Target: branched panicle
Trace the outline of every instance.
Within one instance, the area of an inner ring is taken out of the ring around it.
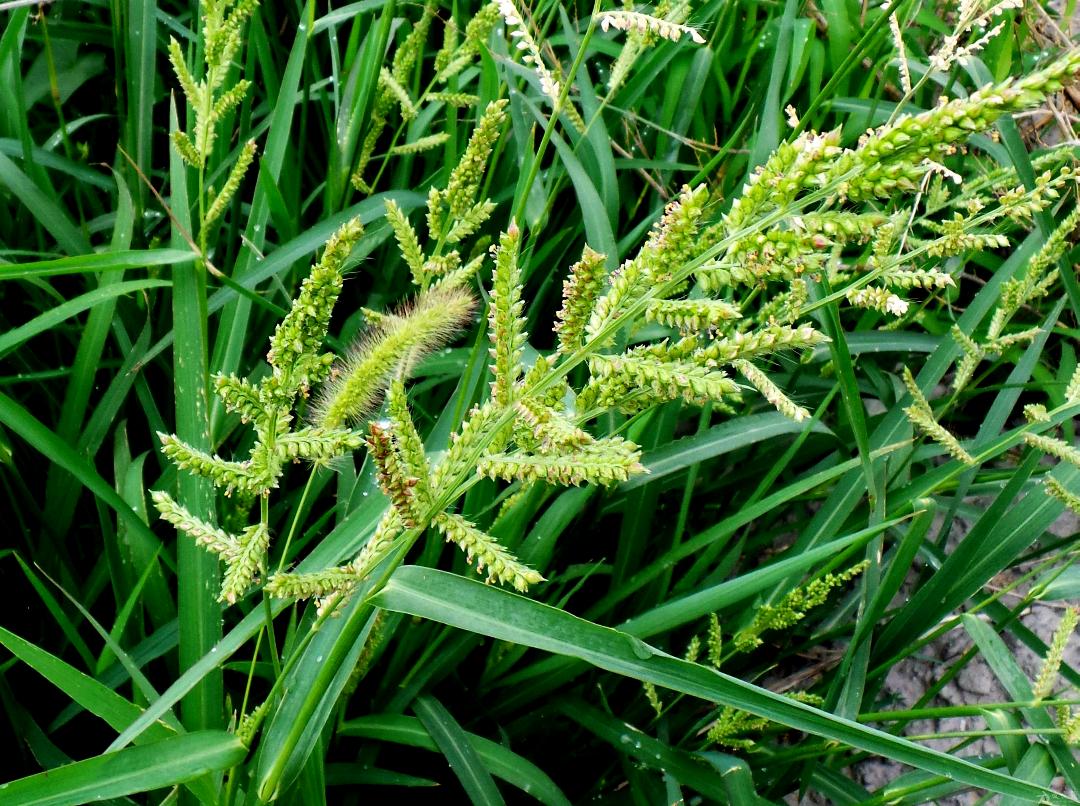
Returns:
[[[320,352],[325,339],[332,311],[342,288],[344,264],[364,231],[358,219],[354,219],[337,231],[328,243],[322,258],[302,284],[299,295],[293,302],[289,313],[275,330],[267,357],[275,376],[286,390],[305,391],[313,383],[321,382],[330,371]]]
[[[738,652],[747,652],[761,645],[762,641],[760,637],[764,632],[789,628],[804,619],[808,612],[824,603],[832,590],[847,582],[864,571],[869,562],[865,560],[838,574],[830,573],[797,587],[788,593],[775,604],[764,604],[755,612],[752,624],[734,635],[734,644]]]
[[[585,245],[581,258],[571,267],[569,275],[563,286],[563,304],[556,316],[557,320],[554,328],[559,340],[559,350],[564,353],[571,353],[579,347],[592,309],[602,289],[606,278],[605,265],[606,257]]]
[[[494,1],[484,5],[467,23],[464,34],[464,40],[458,45],[458,28],[451,19],[447,24],[446,35],[443,46],[437,55],[435,64],[438,80],[445,82],[459,73],[474,61],[476,57],[486,46],[491,33],[500,18],[500,9]]]
[[[667,206],[661,219],[653,228],[646,242],[633,259],[627,261],[611,276],[608,290],[597,300],[586,329],[587,336],[599,347],[613,338],[613,333],[604,340],[597,340],[598,335],[615,319],[656,285],[669,281],[675,271],[692,258],[701,248],[698,238],[700,224],[708,197],[705,187],[701,185],[695,188],[684,186],[680,195]],[[679,289],[672,289],[670,295]]]
[[[174,131],[171,138],[174,147],[181,158],[200,172],[200,203],[199,238],[204,249],[206,232],[223,214],[235,195],[255,155],[255,142],[244,143],[223,185],[216,189],[203,183],[203,175],[219,135],[225,134],[223,124],[248,93],[251,83],[243,78],[226,87],[226,81],[243,40],[243,27],[258,5],[256,0],[206,0],[201,6],[204,45],[198,79],[187,62],[181,46],[175,38],[169,38],[168,55],[172,68],[191,109],[187,131]]]
[[[1063,81],[1080,71],[1080,50],[1070,52],[1044,68],[1018,80],[1010,80],[975,91],[965,98],[953,99],[918,115],[905,115],[865,137],[855,149],[847,150],[832,165],[823,178],[825,184],[838,184],[843,196],[851,200],[889,197],[897,191],[916,191],[927,173],[969,135],[987,130],[1000,116],[1038,104],[1049,94],[1061,89]]]
[[[745,750],[753,747],[755,742],[746,738],[742,738],[743,734],[764,730],[769,725],[769,720],[726,705],[720,712],[719,716],[709,729],[706,737],[709,741],[727,748],[739,750]]]
[[[521,278],[519,263],[520,230],[512,221],[507,231],[501,236],[499,246],[494,250],[495,266],[493,276],[489,314],[489,337],[491,344],[492,397],[500,405],[509,405],[514,395],[514,387],[522,371],[521,361],[522,351],[526,343],[525,321],[521,314],[523,306]]]
[[[506,117],[505,108],[508,101],[501,99],[489,103],[479,119],[459,163],[452,171],[445,190],[434,190],[429,194],[428,209],[429,237],[446,236],[447,227],[468,214],[474,205],[490,155],[501,133]]]
[[[1028,263],[1027,269],[1022,278],[1010,278],[1002,285],[1000,301],[988,326],[987,338],[990,343],[998,340],[1008,324],[1024,305],[1048,295],[1058,279],[1058,271],[1054,267],[1070,246],[1069,237],[1080,223],[1080,205],[1062,219]],[[988,345],[987,352],[999,352]]]
[[[363,176],[375,152],[376,147],[388,124],[388,116],[396,105],[400,108],[402,119],[407,121],[415,117],[418,111],[406,87],[409,82],[410,74],[424,47],[435,10],[434,5],[430,2],[425,5],[421,18],[411,28],[406,38],[396,49],[391,68],[382,68],[368,120],[368,126],[351,179],[352,185],[362,192],[369,193],[373,190],[364,180]]]
[[[545,581],[539,573],[521,563],[494,538],[476,528],[474,524],[458,515],[444,512],[435,516],[434,525],[445,536],[447,541],[455,543],[466,555],[468,562],[475,562],[477,572],[487,572],[487,582],[512,585],[516,589],[523,592],[530,586]]]
[[[708,230],[703,240],[708,245],[725,235],[733,235],[766,213],[790,204],[803,191],[819,183],[821,174],[839,152],[840,131],[821,134],[806,132],[789,143],[781,144],[763,165],[756,169],[743,187],[742,192],[719,222]]]
[[[321,353],[332,311],[342,285],[342,268],[363,230],[355,219],[341,227],[330,239],[322,257],[302,284],[289,312],[273,334],[268,358],[272,372],[257,383],[230,375],[215,375],[213,387],[228,411],[238,414],[241,420],[252,425],[256,438],[246,461],[230,461],[197,449],[174,436],[161,434],[162,452],[181,470],[209,479],[227,495],[237,492],[245,504],[236,510],[245,520],[252,501],[277,487],[287,462],[324,463],[363,446],[362,434],[344,428],[345,422],[312,424],[293,428],[296,397],[329,373],[330,356]],[[230,529],[238,528],[239,536],[192,517],[163,492],[153,496],[162,517],[222,557],[226,564],[221,599],[232,605],[252,586],[265,567],[270,534],[265,506],[258,523],[241,529],[236,517],[229,518]],[[400,317],[386,317],[382,328],[389,331],[403,326]],[[472,309],[468,296],[459,306],[459,320]],[[410,358],[399,350],[396,368],[408,367]],[[433,318],[443,323],[454,312],[443,310]],[[447,302],[445,293],[432,303],[437,306]],[[420,335],[432,335],[430,325]]]
[[[977,462],[953,434],[938,423],[929,404],[910,371],[904,366],[903,373],[903,380],[913,401],[911,405],[904,408],[904,412],[914,427],[946,449],[954,458],[969,466],[975,466]]]

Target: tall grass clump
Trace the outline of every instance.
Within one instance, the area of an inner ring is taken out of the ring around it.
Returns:
[[[1046,6],[968,1],[935,10],[912,3],[660,3],[652,7],[537,3],[359,3],[337,7],[228,0],[191,4],[160,2],[6,9],[1,45],[0,187],[4,332],[0,333],[0,478],[11,530],[0,555],[17,607],[0,624],[0,689],[12,739],[0,802],[307,803],[379,801],[431,786],[454,802],[682,802],[928,803],[963,794],[1010,803],[1074,803],[1080,784],[1074,660],[1080,499],[1076,150],[1071,112],[1080,60],[1066,17]],[[894,683],[944,643],[962,648],[913,699]],[[945,700],[945,685],[970,669],[993,679],[1001,696],[960,705]],[[1054,615],[1042,639],[1031,613]]]

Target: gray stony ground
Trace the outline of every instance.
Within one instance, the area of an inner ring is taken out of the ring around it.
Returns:
[[[971,641],[963,630],[958,627],[926,647],[918,655],[899,664],[890,671],[886,679],[882,697],[888,709],[902,710],[914,706],[928,689],[932,687],[971,646]],[[1010,700],[983,658],[976,656],[955,678],[945,685],[931,706],[972,705],[1006,701]],[[879,790],[907,769],[901,765],[883,760],[871,760],[846,771],[870,791]],[[1045,642],[1049,642],[1066,603],[1035,603],[1022,616],[1022,622]],[[926,720],[910,723],[907,735],[983,729],[986,724],[978,717],[959,717],[937,720]],[[1023,669],[1032,679],[1037,676],[1042,662],[1035,654],[1009,634],[1004,639]],[[1068,512],[1050,529],[1055,535],[1066,537],[1080,533],[1080,519]],[[983,739],[964,748],[962,755],[999,754],[993,739]],[[972,792],[932,801],[943,806],[972,806],[981,795]],[[1073,636],[1064,662],[1080,670],[1080,638]],[[785,801],[792,806],[823,806],[828,801],[809,796],[799,801],[792,797]],[[946,752],[957,745],[958,739],[928,740],[925,745]],[[966,531],[966,525],[958,522],[949,543],[955,543]],[[1015,604],[1021,594],[1005,596],[1004,604]],[[994,580],[1005,586],[1012,579]]]

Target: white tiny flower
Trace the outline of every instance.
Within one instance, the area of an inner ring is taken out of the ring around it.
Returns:
[[[886,311],[897,316],[902,316],[908,311],[908,303],[895,294],[890,294],[886,301]]]

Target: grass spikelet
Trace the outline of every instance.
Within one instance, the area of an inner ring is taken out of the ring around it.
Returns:
[[[501,405],[508,405],[512,400],[514,386],[521,373],[521,354],[527,338],[524,329],[525,322],[521,315],[523,305],[520,269],[518,263],[518,252],[520,240],[520,229],[512,222],[501,238],[495,253],[495,267],[493,276],[489,314],[489,330],[493,399]]]
[[[499,544],[497,540],[476,528],[474,524],[458,515],[443,512],[436,516],[433,524],[445,536],[447,541],[455,543],[466,555],[468,561],[475,564],[477,572],[486,572],[487,582],[507,584],[522,592],[527,591],[529,586],[543,582],[544,578],[536,571],[519,562],[508,550]]]
[[[958,439],[936,421],[930,406],[910,371],[904,366],[903,373],[903,380],[914,403],[903,409],[908,418],[917,429],[946,449],[954,458],[970,466],[976,466],[974,458],[961,445]]]
[[[1068,403],[1073,404],[1080,403],[1080,366],[1078,366],[1071,377],[1067,385],[1065,392],[1065,398]]]
[[[1046,454],[1057,458],[1080,468],[1080,450],[1060,439],[1039,434],[1025,433],[1024,440],[1030,446]]]
[[[571,352],[579,346],[591,311],[605,281],[605,256],[585,245],[581,257],[571,268],[569,274],[563,285],[563,303],[556,315],[557,321],[554,328],[559,340],[559,349],[563,352]]]
[[[240,550],[239,540],[220,529],[194,516],[185,508],[177,503],[164,491],[151,491],[151,499],[161,518],[191,537],[200,545],[227,560],[233,558]]]
[[[773,405],[780,413],[796,422],[802,422],[810,417],[809,411],[790,400],[776,384],[763,372],[748,361],[742,359],[738,359],[733,362],[734,368],[756,388],[767,401]]]
[[[623,32],[636,31],[641,34],[651,32],[664,39],[677,43],[686,37],[696,44],[705,44],[706,40],[701,35],[697,29],[639,12],[624,10],[613,10],[600,13],[600,26],[605,32],[612,28]]]
[[[1049,698],[1053,692],[1070,638],[1072,637],[1080,620],[1080,611],[1075,607],[1069,607],[1064,612],[1054,633],[1048,650],[1033,686],[1033,695],[1035,700],[1041,700]]]

